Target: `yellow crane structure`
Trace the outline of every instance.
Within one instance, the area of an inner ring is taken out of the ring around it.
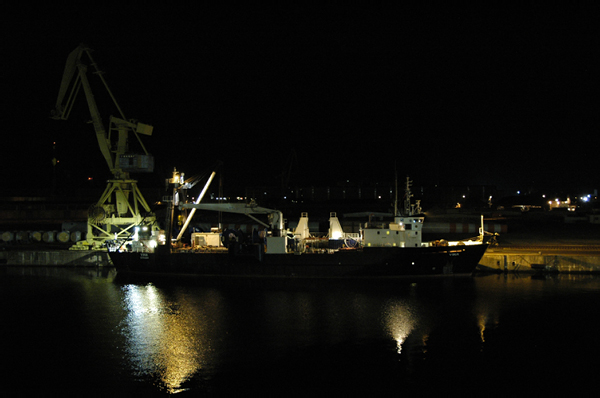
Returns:
[[[135,233],[136,228],[142,224],[156,230],[156,219],[139,189],[136,180],[130,178],[130,172],[152,172],[154,167],[153,157],[147,151],[141,139],[141,135],[150,136],[153,130],[152,126],[127,119],[120,108],[97,65],[91,55],[92,50],[82,44],[69,54],[66,64],[55,108],[52,113],[52,118],[59,120],[67,120],[70,114],[80,89],[83,88],[99,147],[112,175],[112,179],[108,180],[106,189],[96,204],[91,206],[88,214],[87,245],[97,249],[107,240],[127,238]],[[99,77],[121,117],[110,116],[108,129],[104,126],[88,77],[90,73]],[[129,137],[131,133],[137,138],[143,153],[133,153],[129,151]]]

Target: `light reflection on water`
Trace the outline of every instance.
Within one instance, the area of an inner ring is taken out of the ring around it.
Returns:
[[[331,290],[327,285],[302,289],[252,288],[236,290],[213,288],[188,288],[162,289],[152,284],[142,285],[127,284],[123,286],[123,298],[127,311],[122,330],[127,340],[127,353],[134,375],[142,379],[152,378],[165,390],[172,393],[187,390],[185,384],[204,370],[217,374],[221,365],[241,364],[245,366],[260,366],[265,363],[309,362],[302,350],[318,347],[325,352],[332,347],[345,347],[350,356],[355,345],[367,341],[392,341],[398,362],[402,361],[403,347],[412,334],[411,344],[422,354],[425,350],[430,326],[423,321],[436,315],[419,302],[419,284],[412,283],[397,288],[388,286],[384,289],[363,289],[360,285],[336,286]]]
[[[289,284],[229,283],[203,284],[199,281],[161,280],[133,283],[82,272],[17,270],[0,276],[0,305],[4,315],[3,340],[22,348],[18,354],[4,353],[5,362],[13,365],[9,374],[14,383],[44,391],[60,381],[62,390],[93,386],[96,392],[178,392],[229,394],[253,390],[274,394],[288,391],[319,392],[318,383],[326,383],[332,390],[371,392],[374,388],[418,392],[441,392],[443,383],[467,390],[485,387],[489,379],[502,380],[528,376],[530,389],[562,379],[581,384],[594,379],[594,367],[571,365],[589,362],[600,356],[600,344],[589,321],[600,309],[600,277],[591,275],[551,275],[543,277],[516,274],[477,276],[470,278],[435,278],[379,284],[330,282]],[[494,385],[494,392],[506,384]]]
[[[211,353],[218,349],[218,327],[222,325],[214,317],[218,317],[220,313],[219,308],[220,298],[217,290],[203,290],[201,296],[193,297],[180,293],[171,298],[153,285],[140,286],[128,284],[123,287],[123,299],[128,313],[123,323],[122,332],[127,340],[126,350],[134,374],[142,379],[150,377],[157,379],[160,388],[172,393],[183,392],[182,383],[188,380],[201,369],[211,362]]]
[[[383,310],[386,315],[386,320],[385,325],[390,335],[396,343],[397,349],[397,353],[401,354],[402,350],[402,346],[413,330],[418,319],[418,317],[411,308],[410,304],[405,301],[395,300],[388,304],[388,307]]]

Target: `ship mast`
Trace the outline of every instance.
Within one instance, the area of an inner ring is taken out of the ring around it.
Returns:
[[[420,200],[417,200],[415,205],[411,204],[411,198],[414,196],[411,191],[412,182],[408,176],[406,178],[405,196],[404,203],[404,216],[414,216],[422,213],[422,210],[420,206]]]
[[[394,210],[394,217],[398,217],[398,187],[397,168],[395,163],[395,191]]]
[[[411,205],[411,197],[413,196],[410,189],[411,185],[411,181],[407,175],[406,180],[405,194],[404,207],[404,215],[407,216],[412,216]]]

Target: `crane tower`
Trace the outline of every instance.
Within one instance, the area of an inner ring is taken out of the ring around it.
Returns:
[[[104,192],[96,204],[91,206],[88,214],[87,243],[94,248],[98,247],[107,240],[118,238],[126,238],[133,234],[136,228],[143,224],[149,228],[156,228],[155,218],[137,186],[137,181],[130,178],[130,172],[152,172],[154,167],[153,157],[147,151],[141,139],[143,135],[150,136],[153,130],[152,126],[126,118],[114,97],[97,65],[91,55],[91,50],[82,44],[69,54],[66,64],[55,108],[52,113],[52,118],[67,121],[79,91],[83,88],[99,147],[112,175]],[[104,125],[88,78],[90,66],[93,70],[91,74],[98,76],[121,117],[110,116],[107,130]],[[129,152],[129,137],[131,133],[136,137],[142,153]]]

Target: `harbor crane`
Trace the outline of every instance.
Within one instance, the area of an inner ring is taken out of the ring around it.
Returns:
[[[153,172],[154,160],[143,144],[141,136],[150,136],[153,130],[152,126],[126,118],[106,82],[101,71],[92,57],[92,50],[82,44],[68,55],[55,107],[52,113],[52,118],[58,120],[67,120],[81,88],[83,88],[99,147],[112,176],[98,202],[91,206],[88,214],[87,241],[88,245],[97,248],[105,241],[117,238],[125,238],[134,234],[136,227],[143,224],[156,229],[155,217],[137,186],[137,181],[130,177],[131,172]],[[88,78],[89,74],[97,76],[103,84],[118,112],[120,117],[110,116],[107,130],[104,125]],[[141,153],[129,152],[129,138],[131,134],[136,137],[141,149]]]

